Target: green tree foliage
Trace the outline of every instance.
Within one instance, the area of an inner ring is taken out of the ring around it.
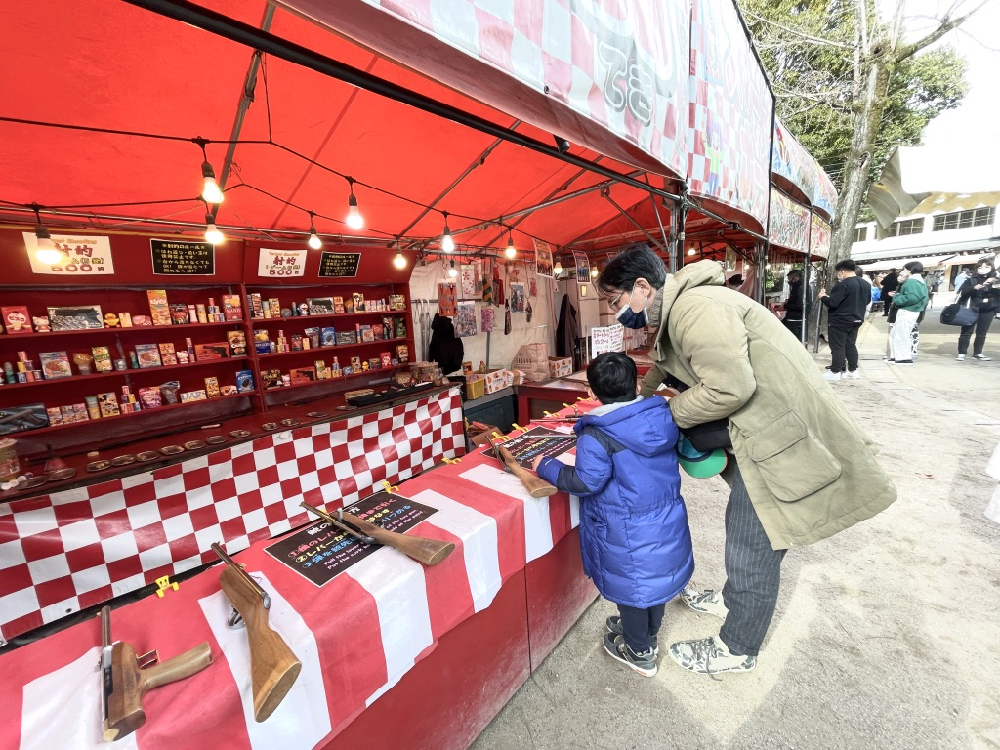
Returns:
[[[831,175],[839,189],[842,183],[843,167],[850,156],[852,135],[859,106],[863,106],[859,69],[868,62],[861,51],[860,29],[856,21],[859,3],[851,0],[738,0],[775,88],[778,117]],[[891,78],[881,118],[872,147],[869,181],[875,178],[896,145],[918,145],[925,126],[942,111],[956,107],[967,92],[965,60],[954,48],[940,47],[899,61]],[[879,35],[882,24],[875,14],[872,2],[867,2],[867,36]]]

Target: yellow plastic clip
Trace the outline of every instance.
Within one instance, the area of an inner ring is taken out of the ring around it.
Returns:
[[[492,439],[493,437],[496,442],[496,440],[500,440],[501,441],[506,439],[506,436],[500,435],[497,431],[493,431],[491,435]]]
[[[521,432],[526,432],[527,428],[523,427],[516,423],[512,423],[513,428]]]
[[[577,402],[590,400],[585,396],[578,396],[576,400]]]
[[[165,591],[171,588],[175,591],[179,591],[179,584],[175,582],[171,582],[169,576],[164,576],[154,580],[159,589],[155,592],[159,598],[163,598]]]
[[[563,407],[568,408],[570,408],[571,404],[563,402]]]
[[[392,485],[388,480],[383,480],[382,485],[385,491],[390,494],[398,493],[398,485],[396,486]]]
[[[446,464],[457,464],[461,463],[462,458],[446,458],[441,459]]]
[[[550,417],[554,416],[552,413],[546,410],[543,410],[543,416],[546,417]]]

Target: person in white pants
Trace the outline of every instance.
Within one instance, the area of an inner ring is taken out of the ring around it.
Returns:
[[[906,264],[898,275],[900,285],[896,291],[889,292],[897,309],[895,323],[890,334],[890,352],[889,363],[904,365],[913,365],[912,331],[917,322],[919,315],[927,305],[928,293],[922,276],[923,266],[918,260]]]

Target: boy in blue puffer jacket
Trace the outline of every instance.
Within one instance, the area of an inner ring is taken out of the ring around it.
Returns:
[[[648,678],[656,674],[656,637],[664,612],[664,605],[681,591],[692,575],[694,563],[686,509],[681,493],[676,447],[679,433],[665,400],[657,395],[644,399],[638,395],[637,365],[621,353],[607,353],[594,358],[587,371],[590,389],[602,405],[579,419],[574,428],[577,438],[575,467],[546,456],[533,463],[537,474],[563,491],[580,496],[580,539],[584,570],[605,598],[618,605],[620,617],[608,617],[604,648],[610,655]]]

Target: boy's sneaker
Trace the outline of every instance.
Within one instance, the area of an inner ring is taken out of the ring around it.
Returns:
[[[990,357],[983,354],[974,354],[973,357],[974,359],[982,361],[991,361]]]
[[[845,376],[849,379],[860,379],[860,373],[858,368],[854,370],[848,370]]]
[[[616,635],[623,635],[620,616],[611,616],[606,619],[606,627],[609,633]],[[654,660],[658,655],[658,640],[656,636],[653,636],[651,640],[651,644]]]
[[[728,614],[728,610],[721,593],[713,590],[700,591],[686,586],[680,593],[680,597],[687,606],[698,613],[710,614],[725,620]]]
[[[913,359],[908,359],[910,360],[899,360],[894,363],[897,365],[906,366],[910,366],[914,364]]]
[[[653,648],[641,654],[637,654],[626,644],[622,635],[607,632],[603,640],[604,649],[613,658],[628,666],[644,677],[653,677],[657,671],[657,666]]]
[[[963,361],[967,358],[965,354],[958,354],[955,359],[958,361]]]
[[[840,381],[842,378],[842,372],[833,372],[832,370],[824,373],[824,379],[830,381]]]
[[[717,635],[706,639],[679,642],[670,646],[670,655],[680,666],[692,672],[710,675],[727,672],[745,672],[754,670],[757,657],[731,654],[728,648]]]

